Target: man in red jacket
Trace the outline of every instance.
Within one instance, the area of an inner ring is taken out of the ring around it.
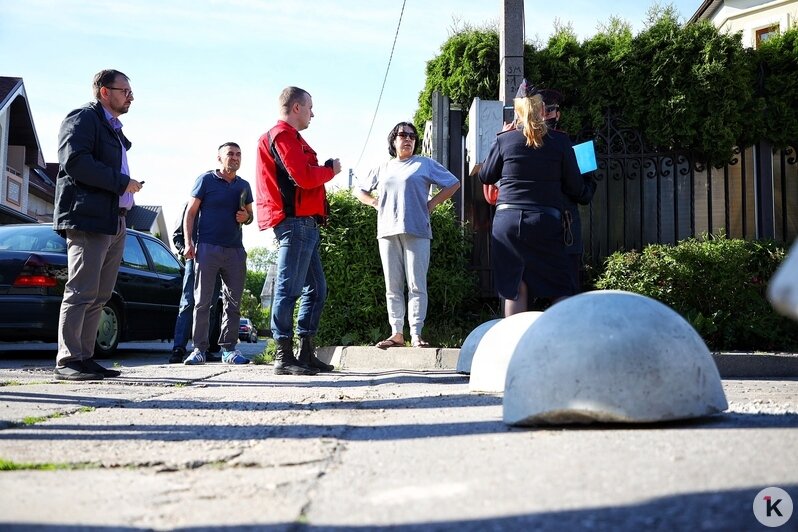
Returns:
[[[259,139],[256,164],[256,201],[259,230],[273,229],[279,246],[271,318],[272,335],[277,345],[274,374],[313,375],[321,371],[330,371],[334,368],[316,358],[312,339],[317,332],[326,296],[327,288],[319,251],[320,234],[319,225],[325,221],[328,209],[324,184],[341,171],[339,159],[329,159],[320,166],[316,154],[299,133],[308,127],[314,115],[312,98],[308,92],[297,87],[287,87],[279,94],[280,118],[275,125]],[[298,358],[293,355],[293,317],[297,299],[300,300],[296,331],[301,340]]]

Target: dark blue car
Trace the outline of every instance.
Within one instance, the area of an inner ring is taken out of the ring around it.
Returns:
[[[57,329],[60,307],[67,275],[66,241],[48,224],[14,224],[0,226],[0,341],[38,340],[48,342],[57,341]],[[128,230],[123,258],[112,297],[104,307],[95,348],[95,355],[107,356],[115,351],[120,341],[172,339],[181,293],[183,266],[164,243],[151,235],[133,230]]]

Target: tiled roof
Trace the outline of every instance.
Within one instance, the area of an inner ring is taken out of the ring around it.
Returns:
[[[129,228],[141,231],[148,232],[150,231],[161,209],[161,206],[155,206],[135,205],[127,215],[126,220],[126,226]]]
[[[12,77],[0,76],[0,109],[6,106],[6,101],[9,96],[22,82],[22,78]]]
[[[51,181],[47,173],[40,169],[34,167],[29,174],[30,185],[31,185],[40,192],[39,196],[54,203],[55,186],[53,181]]]

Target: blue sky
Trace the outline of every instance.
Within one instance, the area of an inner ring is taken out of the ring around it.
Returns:
[[[229,139],[240,143],[244,157],[239,175],[253,183],[257,138],[277,120],[276,99],[283,87],[296,84],[313,94],[315,119],[303,134],[322,159],[340,157],[344,169],[334,185],[345,186],[349,167],[361,175],[387,157],[386,134],[397,121],[412,120],[425,79],[424,68],[459,22],[478,26],[498,20],[500,0],[407,0],[387,82],[370,139],[366,144],[402,7],[401,0],[115,0],[0,0],[0,75],[23,77],[39,140],[47,162],[57,162],[57,129],[67,112],[91,99],[91,77],[102,68],[117,68],[130,76],[135,96],[130,112],[122,117],[126,134],[134,143],[129,158],[132,176],[147,182],[136,202],[163,206],[168,226],[174,223],[197,175],[215,166],[216,146]],[[567,0],[552,2],[525,1],[526,39],[546,42],[556,23],[571,24],[580,39],[589,37],[614,14],[640,31],[652,2],[645,0]],[[245,246],[269,246],[268,237],[253,225],[245,229]],[[703,2],[696,0],[667,1],[687,20]]]

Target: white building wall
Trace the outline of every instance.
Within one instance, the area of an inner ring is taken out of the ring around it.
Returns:
[[[731,33],[742,32],[742,44],[747,47],[754,47],[756,43],[756,31],[765,28],[778,25],[780,32],[784,32],[798,22],[798,0],[775,0],[771,1],[753,0],[726,0],[723,5],[712,17],[712,22],[719,28]]]

